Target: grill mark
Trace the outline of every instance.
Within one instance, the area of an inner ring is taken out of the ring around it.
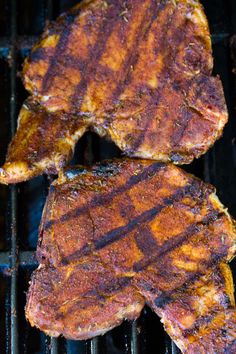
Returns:
[[[83,70],[85,65],[86,65],[86,60],[84,59],[79,59],[78,61],[78,57],[74,56],[70,54],[64,54],[63,57],[63,61],[65,64],[67,68],[75,69],[78,70],[82,71]]]
[[[49,214],[55,199],[55,187],[52,185],[50,185],[49,190],[50,195],[50,199],[47,199],[45,204],[43,210],[42,216],[39,228],[39,233],[37,249],[36,256],[37,260],[41,260],[41,263],[44,258],[43,254],[41,254],[41,250],[40,249],[41,247],[43,243],[43,239],[44,233],[43,225],[45,221]],[[40,252],[38,251],[40,250]],[[40,254],[40,257],[39,255]]]
[[[46,48],[42,47],[41,48],[37,48],[37,49],[32,51],[29,57],[29,62],[37,63],[37,62],[41,60],[45,60],[47,55],[48,55],[48,49],[50,48]],[[53,47],[52,49],[54,49]]]
[[[59,15],[55,22],[53,21],[49,22],[48,27],[47,25],[46,32],[47,32],[49,36],[56,34],[62,30],[65,26],[65,22],[67,19],[67,15],[77,17],[80,13],[83,10],[89,7],[90,3],[94,0],[91,0],[86,3],[81,2],[81,3],[76,5],[70,9],[70,10]]]
[[[113,91],[109,100],[113,101],[115,99],[121,95],[124,90],[125,86],[130,82],[131,76],[129,70],[132,65],[134,67],[137,62],[140,54],[135,52],[136,49],[142,41],[143,39],[148,33],[153,23],[157,18],[161,11],[167,5],[163,4],[159,4],[156,2],[151,1],[151,4],[146,10],[138,30],[135,36],[134,41],[127,54],[126,55],[126,59],[122,66],[120,70],[121,74],[123,72],[122,78],[118,82],[116,87]],[[152,16],[149,25],[144,33],[142,34],[143,27],[147,20],[147,16],[149,13],[149,11]],[[112,118],[112,114],[111,116],[105,119],[103,125],[107,128],[111,122]],[[159,7],[159,11],[155,11],[157,6]],[[152,14],[154,11],[154,15]]]
[[[155,298],[154,303],[158,308],[164,309],[166,305],[167,305],[174,301],[172,297],[173,294],[177,291],[179,291],[186,288],[199,279],[203,274],[204,273],[198,272],[192,275],[192,273],[186,280],[184,284],[168,292],[164,292],[159,296]],[[125,280],[121,282],[121,284],[117,290],[117,292],[120,292],[128,286],[129,286],[132,280],[132,278],[128,277],[119,278]],[[208,265],[215,266],[222,256],[220,255],[215,255],[211,258],[213,259],[208,262]],[[90,290],[90,292],[83,294],[83,297],[90,296],[92,295]],[[94,295],[98,294],[99,296],[98,298],[102,298],[101,297],[97,291]],[[114,285],[114,281],[110,283],[112,287]],[[148,300],[145,295],[143,295],[146,301],[148,301]],[[137,287],[134,283],[134,288],[138,288]],[[75,303],[77,304],[81,301],[79,301]],[[71,308],[70,307],[69,311],[73,309]],[[140,291],[139,287],[137,291]],[[110,285],[106,286],[109,287]],[[68,314],[68,312],[65,313]]]
[[[93,79],[94,75],[93,73],[96,66],[103,53],[106,46],[107,41],[111,34],[116,22],[119,18],[119,14],[121,10],[120,4],[116,6],[113,4],[111,4],[109,9],[105,16],[104,21],[102,23],[97,37],[98,39],[95,44],[91,49],[89,53],[88,58],[86,62],[86,72],[79,84],[76,87],[71,99],[71,106],[73,106],[79,96],[81,97],[77,107],[76,105],[76,110],[78,111],[80,107],[83,102],[83,99],[86,93],[89,86],[90,81]]]
[[[48,70],[43,79],[42,86],[42,92],[44,93],[50,88],[52,79],[56,75],[58,57],[61,57],[65,51],[69,38],[71,31],[71,27],[82,9],[80,8],[72,14],[67,15],[65,19],[64,30],[61,35],[58,43],[56,47],[55,53],[50,63]],[[87,65],[93,63],[97,58],[96,54],[99,55],[100,51],[103,51],[103,46],[106,42],[109,36],[109,31],[106,31],[106,35],[104,35],[105,30],[104,26],[104,22],[102,20],[100,27],[98,36],[99,40],[97,40],[95,45],[91,49],[87,60],[82,60],[80,64],[78,58],[77,59],[76,68],[83,68]],[[85,91],[88,83],[88,81],[85,76],[80,82],[75,90],[77,93],[77,89],[80,90],[84,85]],[[107,21],[107,24],[110,24],[114,22],[114,20],[109,22],[109,18],[114,10],[112,4],[109,11],[106,14],[104,20]],[[77,95],[73,94],[71,101],[72,103],[76,99]],[[76,65],[72,60],[72,66]],[[90,70],[90,79],[92,75]],[[114,8],[117,10],[118,6]],[[113,17],[116,19],[116,16]],[[102,38],[102,40],[99,39]]]
[[[129,233],[134,230],[137,225],[149,222],[155,218],[162,210],[175,202],[181,199],[185,194],[189,192],[193,185],[191,184],[184,187],[180,188],[171,196],[163,199],[163,203],[156,206],[142,213],[134,218],[124,226],[119,227],[108,232],[99,239],[94,242],[90,247],[90,252],[87,250],[88,245],[84,246],[79,250],[70,255],[65,257],[61,260],[61,264],[67,264],[72,261],[77,259],[82,256],[88,255],[88,254],[93,251],[98,251],[110,245],[119,240],[123,239]]]
[[[132,154],[131,155],[135,153],[143,142],[145,137],[145,135],[151,123],[151,119],[147,119],[147,116],[146,118],[146,122],[144,127],[142,131],[139,135],[137,139],[133,143],[128,153]],[[167,52],[163,59],[164,64],[159,76],[160,77],[166,72],[164,76],[162,81],[162,85],[157,89],[158,92],[162,91],[165,86],[167,82],[167,78],[169,74],[169,70],[170,62],[172,56]],[[151,98],[148,105],[146,106],[152,106],[151,113],[149,110],[148,115],[149,117],[153,115],[159,106],[161,98],[160,92],[158,97],[151,95]],[[176,28],[172,35],[173,39],[179,31],[180,32],[182,33],[179,40],[175,40],[175,52],[176,52],[178,48],[178,44],[183,40],[183,37],[185,33],[185,24],[183,24]],[[175,21],[173,21],[174,16],[176,13],[177,6],[176,8],[172,14],[172,16],[170,16],[169,23],[170,24],[174,26],[175,25]],[[165,48],[166,42],[167,41],[163,40],[162,44],[160,51]],[[172,27],[170,26],[169,30]]]
[[[132,175],[128,181],[123,185],[119,187],[115,188],[110,192],[104,195],[96,196],[86,205],[82,207],[79,207],[65,214],[60,218],[55,220],[51,220],[46,223],[43,227],[44,232],[51,227],[56,224],[67,221],[73,218],[78,216],[79,214],[87,212],[87,210],[95,207],[99,205],[105,205],[110,204],[115,196],[125,192],[131,189],[131,188],[139,183],[151,178],[153,174],[166,167],[166,165],[162,163],[154,163],[143,170],[140,174],[136,175]]]
[[[163,309],[169,304],[173,301],[171,297],[167,295],[163,294],[161,295],[157,298],[154,301],[155,304],[158,308]]]
[[[167,305],[176,300],[172,298],[172,295],[177,291],[179,291],[188,287],[193,283],[199,279],[203,274],[202,272],[196,272],[195,274],[191,274],[186,280],[183,285],[180,286],[170,291],[164,292],[154,300],[154,304],[159,308],[164,309],[166,305]],[[129,277],[123,277],[121,283],[118,288],[116,292],[120,292],[128,286],[129,286],[131,282],[133,279]],[[211,260],[208,261],[207,264],[212,267],[217,264],[217,263],[222,257],[222,255],[214,255]],[[98,299],[101,299],[101,295],[97,292],[95,291],[92,295],[91,291],[84,294],[83,293],[83,297],[94,295],[98,294]],[[113,281],[106,287],[114,286],[114,281]],[[80,303],[82,301],[77,301],[76,304]],[[148,300],[145,295],[143,295],[146,300]],[[134,288],[138,288],[136,287],[134,283]],[[73,309],[71,308],[70,307],[69,311]],[[139,287],[137,291],[140,291]],[[101,286],[104,287],[104,285]],[[100,289],[100,287],[97,288]],[[68,312],[65,313],[68,314]]]
[[[171,302],[169,301],[168,300],[168,304],[172,302],[176,300],[171,296],[177,291],[184,290],[196,281],[199,280],[200,277],[204,275],[204,272],[202,271],[198,272],[196,272],[193,274],[191,273],[186,279],[183,284],[176,288],[169,291],[163,291],[162,294],[155,298],[153,302],[155,303],[158,302],[159,297],[163,297],[170,298],[171,300]],[[218,262],[224,258],[227,254],[227,252],[225,252],[221,254],[217,254],[213,255],[211,259],[207,262],[205,262],[205,266],[207,270],[207,268],[212,268],[217,265]]]
[[[67,69],[68,68],[75,69],[81,71],[79,72],[83,72],[84,71],[87,64],[87,59],[81,59],[81,57],[78,61],[78,57],[75,56],[70,54],[63,54],[63,58],[61,60],[63,59],[63,62]],[[41,59],[45,59],[45,56],[49,53],[43,50],[47,48],[39,48],[40,52],[39,53],[35,52],[35,55],[33,52],[33,59],[31,55],[31,59],[35,62],[36,62]],[[104,65],[100,65],[100,70],[104,71],[103,72],[111,75],[114,72],[110,68]]]
[[[216,220],[220,214],[218,211],[214,210],[213,211],[203,218],[204,219],[200,222],[191,224],[185,231],[181,233],[173,239],[166,241],[161,247],[160,251],[156,252],[155,254],[150,257],[152,258],[142,260],[134,264],[133,269],[135,272],[139,272],[146,268],[161,257],[165,255],[166,253],[171,252],[180,246],[191,236],[201,231],[201,228],[203,228]]]
[[[114,274],[115,280],[110,281],[108,284],[102,284],[98,287],[99,291],[99,292],[107,294],[107,296],[110,296],[115,294],[113,293],[118,293],[130,284],[130,277],[125,277],[117,278]],[[90,294],[90,292],[89,292],[84,295],[86,296]]]
[[[141,250],[145,257],[146,256],[153,252],[153,248],[154,250],[157,246],[157,241],[155,238],[155,237],[148,226],[147,225],[140,228],[135,236],[135,240],[139,249],[140,250]]]
[[[53,79],[56,74],[57,68],[57,64],[58,58],[60,58],[65,50],[68,42],[71,31],[71,28],[77,16],[76,14],[68,14],[65,19],[64,28],[63,32],[61,33],[60,38],[57,44],[54,55],[50,62],[49,66],[46,73],[45,74],[42,81],[42,93],[44,93],[48,90],[50,89],[51,85]]]
[[[140,227],[136,230],[134,238],[137,246],[140,251],[146,256],[150,255],[150,254],[157,246],[157,240],[156,240],[154,235],[151,231],[148,225],[140,225]],[[125,194],[124,207],[122,204],[122,210],[120,210],[120,215],[126,217],[124,216],[128,215],[128,222],[132,221],[132,217],[134,219],[137,215],[136,211],[130,196],[127,194],[126,196]]]

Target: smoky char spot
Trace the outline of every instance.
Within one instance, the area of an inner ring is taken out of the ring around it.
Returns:
[[[225,337],[227,336],[227,332],[226,329],[222,328],[221,330],[221,334],[224,338]]]
[[[159,308],[164,309],[166,305],[167,305],[173,301],[171,297],[164,294],[162,294],[162,295],[158,297],[154,300],[155,306],[157,306]]]
[[[225,294],[223,300],[224,305],[226,306],[230,306],[231,302],[231,300],[228,294]]]
[[[67,256],[62,258],[60,263],[63,265],[66,265],[70,263],[71,262],[76,261],[80,258],[84,256],[86,256],[92,253],[92,248],[90,244],[87,244],[77,251]]]

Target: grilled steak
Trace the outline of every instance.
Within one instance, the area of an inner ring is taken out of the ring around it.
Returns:
[[[145,300],[162,319],[168,332],[184,353],[203,353],[206,337],[211,341],[212,353],[217,353],[216,337],[219,342],[219,349],[233,344],[233,338],[236,334],[233,324],[235,313],[231,275],[226,265],[218,265],[230,260],[235,254],[236,234],[234,224],[229,215],[214,193],[214,188],[173,165],[152,162],[145,160],[118,160],[97,165],[89,169],[77,167],[66,171],[52,184],[42,218],[37,255],[40,266],[33,276],[28,296],[26,315],[31,323],[48,333],[57,336],[61,333],[68,338],[83,339],[105,332],[125,319],[138,317]],[[205,340],[200,341],[201,335]]]
[[[127,155],[164,161],[171,161],[177,164],[189,163],[195,158],[206,152],[220,135],[227,120],[227,112],[221,83],[219,77],[211,77],[213,63],[208,25],[202,8],[197,0],[129,0],[125,1],[109,0],[83,1],[48,27],[24,64],[23,75],[25,86],[37,101],[49,112],[46,118],[54,114],[60,122],[66,116],[65,124],[68,128],[68,135],[77,139],[87,128],[77,131],[81,125],[95,131],[100,135],[110,137]],[[40,157],[41,144],[32,143],[27,137],[32,135],[30,125],[23,132],[23,126],[19,124],[18,135],[25,135],[24,142],[30,146],[21,154],[16,153],[22,150],[22,141],[16,138],[12,143],[7,159],[8,164],[1,169],[1,182],[8,183],[25,180],[37,173],[61,169],[61,164],[56,163],[52,156],[57,154],[57,143],[53,152],[53,146],[45,147],[45,158],[40,170],[35,169],[34,160],[29,153],[30,148]],[[53,134],[57,136],[61,135],[61,124],[53,124],[49,118],[50,123],[40,122],[39,126],[44,132],[46,139]],[[17,175],[15,166],[23,163],[27,161],[25,172]],[[64,155],[60,149],[61,161],[65,164],[68,159],[68,150],[66,145]],[[27,169],[36,171],[30,174]],[[13,159],[11,153],[16,150]]]

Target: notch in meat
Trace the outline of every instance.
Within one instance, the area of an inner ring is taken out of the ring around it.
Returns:
[[[89,169],[77,167],[66,171],[52,184],[42,218],[37,255],[40,266],[33,276],[26,308],[26,315],[30,322],[46,332],[55,336],[62,334],[68,338],[83,339],[105,332],[127,318],[137,318],[145,301],[162,317],[167,331],[185,353],[198,353],[195,348],[204,348],[205,342],[200,340],[201,336],[211,341],[212,350],[218,348],[215,340],[217,336],[220,348],[231,345],[235,334],[233,323],[235,312],[232,282],[228,268],[221,264],[231,260],[235,253],[236,232],[234,222],[216,196],[213,187],[172,165],[141,160],[118,160],[96,165]],[[182,313],[185,306],[190,313]],[[212,294],[212,298],[207,296],[207,291]],[[209,315],[209,322],[203,320]],[[219,335],[221,330],[226,334]]]
[[[49,118],[54,114],[59,121],[66,115],[65,125],[68,126],[68,136],[79,138],[86,129],[94,130],[101,136],[108,136],[126,155],[163,161],[171,161],[177,164],[189,163],[207,151],[219,137],[227,120],[227,113],[222,86],[219,78],[211,76],[213,64],[209,28],[202,8],[197,0],[156,1],[152,0],[129,0],[124,2],[113,0],[95,0],[83,2],[62,16],[48,27],[24,64],[23,73],[24,84],[36,101],[46,109]],[[29,138],[31,128],[30,124],[25,128],[20,123],[17,135],[24,136],[24,142],[17,138],[13,140],[7,159],[7,164],[2,167],[0,182],[9,183],[25,180],[35,174],[54,170],[58,171],[68,160],[67,148],[60,150],[62,164],[56,164],[52,156],[57,153],[57,146],[45,148],[46,163],[39,169],[34,169],[34,160],[29,153],[30,149],[40,156],[40,145],[36,146]],[[43,119],[38,126],[43,130],[45,139],[60,135],[61,124],[50,119],[47,124]],[[18,175],[15,166],[27,160],[26,170]],[[77,134],[78,128],[86,126]],[[36,171],[28,174],[27,169]],[[17,151],[26,151],[19,155]],[[22,148],[28,144],[27,150]]]

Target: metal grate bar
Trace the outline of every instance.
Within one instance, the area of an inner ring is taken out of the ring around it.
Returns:
[[[218,33],[214,34],[214,32],[211,36],[212,44],[215,44],[222,41],[223,40],[227,39],[231,36],[230,35],[229,33]]]
[[[53,4],[53,0],[47,0],[46,3],[46,9],[45,13],[46,17],[46,20],[52,20],[53,16],[53,10],[54,12]],[[50,353],[53,354],[57,354],[59,351],[59,344],[57,338],[51,338],[50,345]]]
[[[11,244],[10,264],[11,272],[10,302],[11,306],[11,342],[10,346],[12,354],[18,354],[18,339],[17,316],[17,287],[18,267],[17,260],[18,262],[17,231],[17,186],[10,186],[10,218],[11,226],[10,224]],[[16,19],[16,0],[11,0],[11,43],[10,54],[11,58],[10,79],[11,88],[10,107],[10,126],[11,138],[14,134],[16,129],[16,46],[15,48],[17,30],[16,28],[17,24]]]
[[[138,334],[137,336],[138,331],[137,324],[137,320],[132,323],[131,332],[131,336],[130,340],[131,340],[130,346],[131,350],[131,354],[137,354],[139,353],[138,342]]]
[[[18,257],[18,261],[17,264],[20,266],[37,266],[38,264],[38,263],[35,256],[35,252],[33,251],[21,251],[17,253]],[[0,267],[9,267],[11,266],[10,262],[11,258],[11,252],[0,252]]]
[[[46,19],[48,20],[52,20],[53,18],[53,0],[46,0]]]
[[[47,0],[46,3],[46,8],[45,12],[46,20],[52,20],[53,18],[54,13],[53,0]],[[59,350],[59,344],[57,338],[53,338],[53,336],[50,341],[50,353],[53,354],[58,354]]]
[[[90,343],[90,353],[93,354],[98,354],[99,352],[98,338],[97,337],[93,339],[92,339]]]
[[[86,140],[86,148],[84,156],[84,163],[87,165],[91,165],[93,162],[95,153],[94,148],[92,141],[92,137],[93,136],[89,135]],[[89,341],[89,345],[88,352],[91,354],[98,354],[99,352],[99,341],[97,337],[95,338],[94,338]]]
[[[30,49],[34,43],[38,40],[38,36],[26,36],[28,37],[18,35],[16,38],[18,40],[16,41],[15,46],[18,50],[23,49]],[[10,49],[11,48],[11,44],[8,37],[1,37],[0,40],[0,50]]]
[[[171,343],[171,350],[172,354],[179,354],[180,352],[180,351],[173,341]]]
[[[58,346],[58,342],[57,338],[51,338],[51,344],[50,342],[51,350],[51,354],[57,354],[58,352],[58,348],[59,350]]]

